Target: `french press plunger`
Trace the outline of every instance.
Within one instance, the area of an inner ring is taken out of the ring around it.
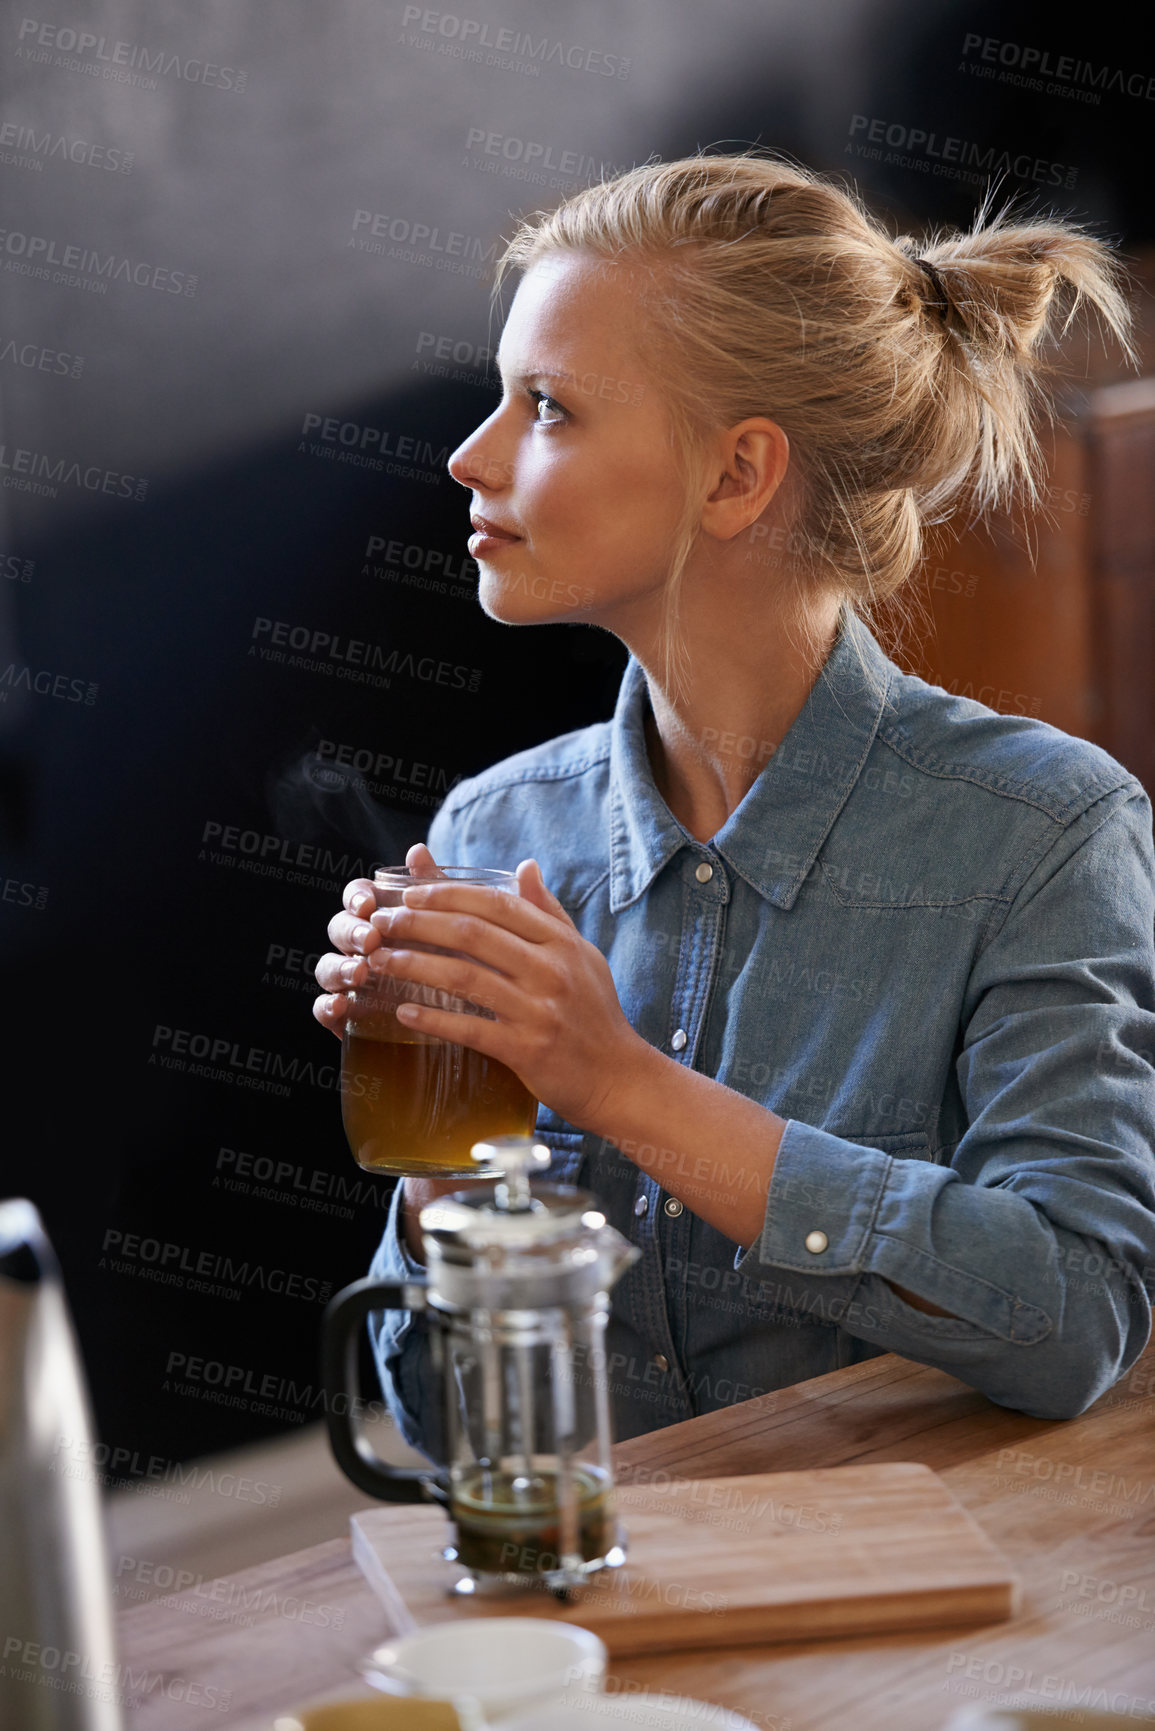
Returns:
[[[604,1342],[610,1287],[640,1253],[607,1222],[592,1193],[569,1185],[529,1181],[529,1173],[547,1166],[551,1152],[526,1135],[502,1135],[472,1147],[475,1162],[502,1170],[499,1179],[440,1198],[420,1211],[427,1279],[399,1285],[364,1279],[344,1289],[331,1303],[325,1318],[324,1368],[330,1441],[339,1466],[361,1489],[387,1501],[438,1500],[447,1506],[456,1534],[445,1555],[455,1564],[455,1591],[470,1593],[489,1583],[539,1581],[554,1592],[577,1586],[602,1567],[618,1567],[625,1559],[624,1537],[613,1514],[609,1411]],[[353,1425],[358,1329],[370,1313],[392,1308],[424,1312],[430,1326],[431,1357],[443,1389],[445,1464],[426,1470],[396,1469],[375,1456]]]

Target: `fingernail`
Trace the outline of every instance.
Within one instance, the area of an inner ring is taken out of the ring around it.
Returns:
[[[360,962],[356,960],[350,960],[343,963],[340,969],[340,979],[347,985],[355,985],[357,975],[361,966]]]
[[[378,949],[370,954],[367,960],[370,973],[375,976],[383,974],[387,970],[389,963],[389,957],[391,952],[385,949]]]
[[[352,936],[352,940],[356,946],[362,947],[366,940],[373,930],[372,926],[367,924],[361,924],[354,928]]]

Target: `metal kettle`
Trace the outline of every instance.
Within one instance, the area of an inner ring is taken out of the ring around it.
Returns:
[[[83,1461],[91,1458],[92,1429],[85,1385],[58,1264],[35,1206],[20,1199],[0,1202],[0,1723],[6,1731],[125,1731],[109,1568],[99,1489],[88,1471],[66,1474],[65,1444]]]

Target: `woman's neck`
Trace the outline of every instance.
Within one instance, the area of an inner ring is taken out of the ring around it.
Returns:
[[[750,638],[711,641],[698,636],[688,678],[677,696],[664,689],[659,673],[634,650],[645,671],[649,696],[645,717],[646,746],[656,786],[673,815],[699,841],[709,841],[738,807],[798,716],[836,639],[839,626],[837,604],[831,602],[815,620],[811,646],[805,647],[777,632],[771,647]]]

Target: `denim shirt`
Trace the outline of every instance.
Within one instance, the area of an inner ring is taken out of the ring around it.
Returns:
[[[1155,1268],[1155,869],[1149,801],[1137,780],[1101,749],[1035,720],[1000,714],[902,673],[853,614],[849,614],[803,709],[738,806],[709,842],[693,837],[670,812],[655,784],[643,732],[649,692],[631,655],[612,718],[523,751],[455,787],[433,819],[428,841],[437,862],[512,868],[531,855],[581,932],[607,957],[625,1016],[647,1043],[787,1119],[758,1238],[741,1248],[677,1201],[678,1169],[726,1177],[726,1148],[617,1147],[540,1107],[536,1134],[555,1151],[549,1177],[586,1186],[641,1255],[613,1290],[607,1348],[614,1435],[623,1439],[890,1351],[949,1372],[1003,1405],[1052,1420],[1078,1414],[1129,1368],[1147,1343]],[[440,1442],[426,1328],[419,1314],[392,1311],[370,1320],[386,1401],[407,1441],[436,1454]],[[399,1187],[371,1272],[388,1281],[421,1276],[397,1235]],[[896,1283],[951,1314],[937,1317],[907,1304]]]

